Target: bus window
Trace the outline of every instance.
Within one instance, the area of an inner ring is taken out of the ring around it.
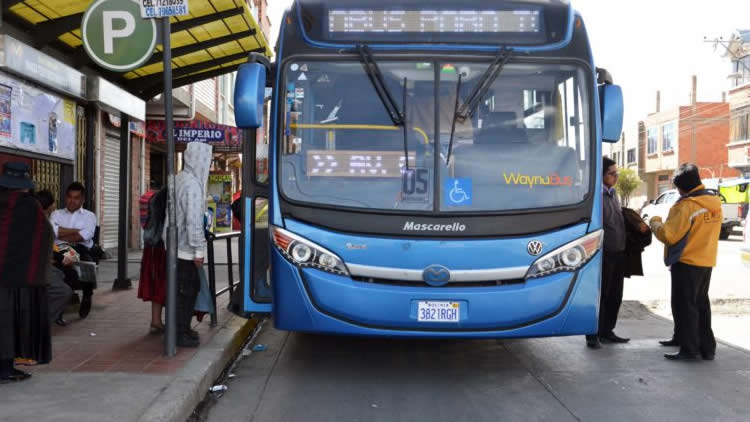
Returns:
[[[286,95],[281,158],[281,185],[283,195],[290,200],[306,203],[373,209],[433,210],[434,173],[434,69],[432,63],[400,62],[379,62],[386,86],[403,111],[404,89],[407,96],[407,131],[405,140],[403,128],[393,124],[361,63],[355,62],[339,62],[310,61],[303,63],[290,63],[284,70]]]
[[[592,142],[589,133],[589,110],[585,99],[590,95],[586,89],[584,71],[574,66],[565,65],[509,64],[491,86],[476,114],[477,123],[471,140],[455,143],[453,151],[455,158],[440,175],[444,179],[440,205],[442,211],[499,211],[544,208],[577,204],[584,200],[589,191]],[[458,63],[453,66],[468,69],[469,76],[462,82],[462,96],[470,92],[488,65],[473,63]],[[440,84],[456,88],[457,78],[443,75]],[[455,195],[457,187],[468,194]],[[441,128],[451,123],[441,119]],[[441,137],[441,148],[447,141]]]

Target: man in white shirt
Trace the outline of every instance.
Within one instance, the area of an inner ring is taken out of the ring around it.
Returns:
[[[65,208],[54,211],[49,218],[56,236],[55,245],[68,244],[78,252],[82,261],[95,262],[91,250],[94,245],[93,239],[97,224],[97,219],[95,214],[83,208],[85,193],[85,187],[79,182],[73,182],[66,188]],[[94,285],[89,283],[80,283],[80,287],[83,293],[79,310],[79,315],[84,319],[91,310],[91,301]],[[78,284],[76,279],[72,287],[76,288]]]
[[[97,219],[94,213],[83,208],[85,193],[85,188],[80,182],[74,182],[66,188],[65,208],[53,212],[50,218],[56,237],[56,244],[61,244],[66,243],[74,246],[82,246],[86,248],[84,252],[93,247],[93,239],[97,223]]]

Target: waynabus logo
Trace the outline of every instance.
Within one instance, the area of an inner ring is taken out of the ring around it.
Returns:
[[[431,232],[463,232],[467,229],[465,225],[457,222],[450,224],[428,224],[416,223],[412,221],[407,221],[403,227],[403,231]]]
[[[556,172],[548,176],[540,176],[524,175],[520,173],[503,173],[504,182],[508,185],[527,185],[531,189],[535,186],[573,186],[573,178],[568,176],[561,177]]]

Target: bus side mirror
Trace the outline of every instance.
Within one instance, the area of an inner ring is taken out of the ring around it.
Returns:
[[[599,87],[602,123],[602,141],[614,143],[620,140],[622,132],[624,115],[624,104],[622,90],[620,86],[607,84]]]
[[[234,97],[235,117],[236,123],[239,128],[250,129],[259,129],[263,124],[263,110],[265,94],[267,67],[260,63],[248,63],[240,66],[237,73]]]

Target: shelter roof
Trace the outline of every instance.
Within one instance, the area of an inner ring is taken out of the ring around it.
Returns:
[[[264,35],[244,0],[201,0],[190,2],[189,16],[171,18],[171,35],[173,83],[174,88],[235,71],[242,64],[246,62],[250,52],[258,52],[270,57],[272,52]],[[33,35],[35,48],[40,48],[49,45],[71,55],[78,67],[86,66],[97,69],[102,75],[140,97],[147,100],[163,91],[163,63],[162,47],[160,43],[152,58],[139,68],[124,74],[115,73],[98,67],[86,54],[83,48],[80,28],[83,14],[94,0],[3,0],[4,19],[13,21]]]

